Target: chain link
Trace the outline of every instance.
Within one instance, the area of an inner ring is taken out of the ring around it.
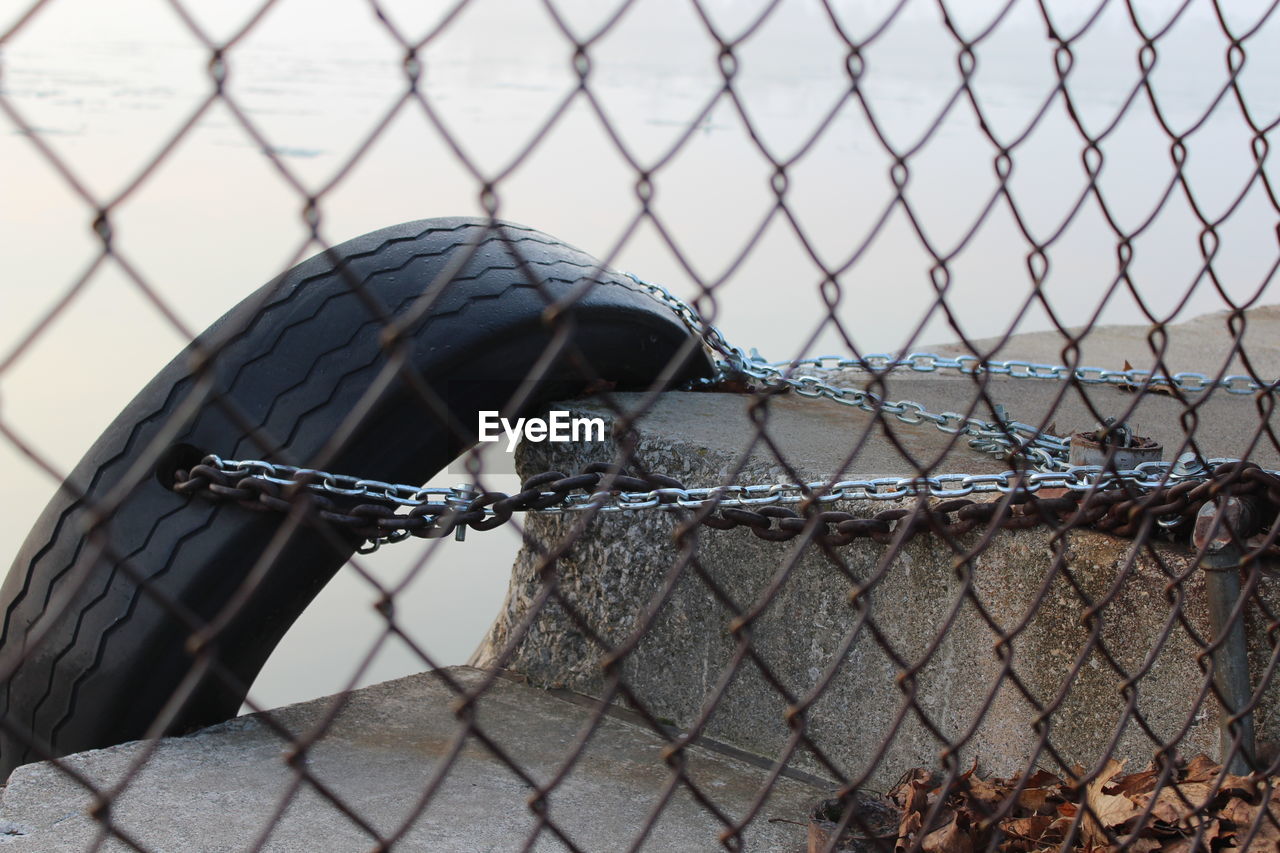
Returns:
[[[1021,360],[985,361],[966,355],[953,358],[928,352],[914,352],[901,358],[888,354],[869,354],[857,359],[828,355],[800,359],[793,362],[774,362],[771,366],[815,367],[821,369],[854,369],[876,374],[884,374],[902,368],[924,373],[951,371],[970,376],[988,374],[1021,379],[1070,380],[1087,385],[1113,385],[1146,392],[1178,390],[1187,393],[1200,393],[1219,388],[1231,394],[1248,395],[1264,390],[1277,391],[1279,380],[1263,383],[1247,375],[1232,374],[1219,378],[1196,372],[1182,372],[1170,375],[1132,368],[1120,370],[1084,366],[1072,368],[1066,365],[1030,362]]]
[[[946,359],[932,354],[917,353],[900,360],[887,355],[872,355],[860,360],[833,356],[821,356],[790,362],[768,362],[757,353],[731,344],[717,327],[705,321],[693,306],[670,293],[667,289],[627,272],[627,276],[654,299],[667,306],[715,356],[717,376],[703,382],[711,384],[728,377],[749,377],[771,388],[785,387],[804,397],[821,398],[875,415],[885,413],[913,426],[927,421],[943,432],[971,437],[970,447],[1004,459],[1020,458],[1033,469],[1049,471],[1066,470],[1069,440],[1049,434],[1032,425],[1007,419],[989,421],[955,412],[936,413],[912,400],[889,401],[870,391],[834,385],[812,375],[793,375],[795,368],[807,366],[825,369],[856,367],[879,374],[904,366],[922,372],[967,367],[970,374],[982,371],[982,363],[975,358]],[[1053,367],[1025,362],[1005,362],[1000,365],[1026,365],[1026,371],[1014,373],[1012,367],[1005,370],[1009,375],[1042,377],[1040,368]]]
[[[787,387],[802,396],[825,399],[875,415],[888,414],[907,424],[931,423],[942,432],[967,436],[972,449],[1003,459],[1018,459],[1035,471],[1069,472],[1069,438],[1051,435],[1030,424],[1008,419],[997,406],[997,420],[987,420],[954,412],[933,413],[917,401],[905,400],[890,402],[870,391],[838,386],[811,375],[793,375],[797,369],[808,367],[824,370],[853,369],[880,376],[902,368],[921,373],[952,371],[968,376],[995,375],[1021,379],[1071,381],[1086,385],[1112,385],[1140,392],[1167,392],[1202,393],[1216,388],[1238,396],[1277,390],[1280,380],[1262,383],[1250,376],[1234,374],[1216,378],[1195,371],[1169,375],[1131,368],[1118,370],[1095,367],[1077,367],[1020,360],[984,361],[972,355],[949,357],[927,352],[914,352],[902,357],[884,353],[870,354],[855,358],[827,355],[770,363],[757,353],[731,344],[718,327],[704,321],[697,309],[659,285],[625,273],[638,287],[666,306],[700,339],[715,357],[717,376],[704,382],[713,383],[728,377],[748,377],[772,388]]]
[[[174,489],[181,493],[237,501],[254,509],[288,509],[291,497],[301,491],[321,500],[316,511],[326,520],[346,526],[376,546],[414,536],[434,538],[467,526],[488,530],[507,522],[516,511],[564,514],[587,511],[610,513],[648,509],[720,511],[719,518],[708,515],[702,521],[714,527],[727,520],[731,526],[758,526],[760,519],[780,516],[757,514],[763,509],[802,505],[803,510],[844,501],[892,501],[922,497],[949,500],[975,495],[1014,495],[1014,503],[1024,503],[1043,491],[1058,490],[1073,505],[1104,494],[1103,504],[1115,504],[1115,496],[1133,501],[1149,495],[1184,497],[1188,489],[1244,481],[1260,484],[1280,504],[1280,474],[1237,459],[1213,459],[1206,462],[1149,462],[1125,471],[1108,470],[1098,466],[1073,466],[1064,471],[1009,471],[993,474],[942,474],[930,477],[892,477],[799,483],[748,484],[690,488],[662,475],[633,476],[604,464],[593,465],[577,476],[548,471],[525,482],[520,493],[480,492],[472,487],[428,488],[384,482],[258,460],[225,460],[212,454],[190,470],[178,472]],[[1207,492],[1198,496],[1193,493],[1177,506],[1162,498],[1162,527],[1178,526],[1195,513],[1192,504],[1213,496]],[[842,512],[844,522],[859,518]],[[786,518],[802,517],[788,510]]]
[[[1280,474],[1237,459],[1182,459],[1175,463],[1148,462],[1124,471],[1068,464],[1068,441],[1006,417],[991,422],[953,412],[934,413],[913,400],[887,401],[873,392],[834,385],[814,375],[792,375],[796,367],[855,368],[879,375],[903,367],[920,373],[951,369],[970,376],[984,372],[1018,378],[1074,380],[1090,384],[1153,384],[1164,381],[1190,392],[1220,386],[1235,394],[1245,377],[1231,376],[1215,382],[1201,374],[1184,373],[1162,378],[1143,371],[1076,368],[1023,361],[983,362],[971,356],[948,358],[929,353],[913,353],[901,359],[879,353],[854,360],[831,355],[773,364],[732,344],[693,307],[662,287],[630,275],[631,280],[676,314],[716,357],[717,376],[705,383],[743,376],[811,398],[820,398],[878,415],[883,412],[909,424],[930,423],[943,432],[968,436],[972,447],[999,457],[1020,459],[1029,467],[992,474],[952,474],[829,481],[688,487],[663,475],[636,477],[605,465],[592,465],[576,477],[549,471],[527,480],[520,493],[482,492],[472,486],[433,489],[257,460],[226,460],[212,454],[190,470],[176,473],[175,491],[237,501],[255,509],[288,510],[290,498],[302,491],[318,501],[317,512],[328,521],[344,525],[369,541],[366,551],[410,536],[435,537],[468,527],[487,530],[509,521],[515,511],[561,514],[589,511],[608,513],[649,509],[708,511],[702,522],[714,527],[748,526],[765,538],[791,538],[799,528],[782,522],[802,518],[788,506],[817,507],[843,501],[892,501],[914,498],[939,498],[958,510],[955,500],[973,495],[1014,495],[1015,502],[1049,506],[1035,497],[1042,491],[1058,490],[1070,506],[1054,504],[1056,513],[1077,509],[1083,497],[1107,493],[1109,509],[1084,520],[1111,530],[1134,522],[1129,518],[1106,527],[1121,497],[1131,502],[1145,496],[1176,497],[1162,502],[1162,527],[1181,525],[1189,505],[1185,493],[1225,477],[1233,484],[1245,470],[1280,504]],[[847,526],[832,533],[833,541],[888,534],[885,524],[903,517],[896,509],[867,520],[844,513],[824,513],[827,523],[875,522],[869,527]],[[968,527],[990,512],[966,510]],[[960,522],[933,520],[956,531]],[[1027,518],[1004,526],[1030,526]]]
[[[728,507],[848,501],[884,501],[915,497],[951,498],[979,494],[1035,493],[1043,489],[1062,489],[1080,493],[1123,486],[1139,491],[1149,491],[1185,482],[1205,483],[1217,469],[1245,464],[1234,458],[1216,458],[1194,464],[1157,461],[1142,463],[1133,469],[1109,470],[1099,466],[1071,466],[1062,471],[1008,471],[990,474],[941,474],[928,477],[900,477],[699,487],[669,486],[633,491],[617,489],[564,496],[557,504],[537,507],[530,511],[555,514],[591,510],[606,512],[654,508],[671,509],[700,509],[709,505]],[[257,460],[226,460],[210,454],[187,477],[212,469],[237,481],[249,478],[283,486],[302,487],[317,493],[387,503],[410,508],[429,506],[444,511],[452,507],[469,504],[480,492],[472,486],[429,488],[383,482]],[[539,491],[541,498],[555,496],[556,488]],[[488,518],[496,514],[491,506],[480,507]],[[635,481],[624,471],[617,476]],[[1276,477],[1280,471],[1267,471]]]

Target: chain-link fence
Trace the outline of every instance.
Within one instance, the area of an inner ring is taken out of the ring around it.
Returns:
[[[19,849],[549,849],[1222,850],[1276,845],[1276,550],[1280,447],[1270,422],[1280,361],[1270,289],[1280,257],[1270,138],[1280,115],[1277,4],[635,0],[619,3],[126,3],[111,11],[77,0],[49,0],[5,11],[0,59],[7,281],[0,370],[4,535],[17,555],[3,589],[0,740],[6,834]],[[338,696],[217,729],[169,763],[170,736],[325,691]],[[347,693],[390,674],[424,670],[417,680]],[[218,814],[188,805],[187,784]]]

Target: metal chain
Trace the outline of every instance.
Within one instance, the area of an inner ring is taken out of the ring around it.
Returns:
[[[869,391],[836,386],[812,375],[792,375],[796,367],[855,368],[879,374],[903,367],[919,372],[943,370],[1110,384],[1171,384],[1190,392],[1220,386],[1235,394],[1264,388],[1247,377],[1231,376],[1215,382],[1200,374],[1183,373],[1169,378],[1135,370],[1117,371],[1048,365],[1022,361],[990,362],[917,353],[901,358],[880,354],[854,359],[828,356],[772,363],[729,343],[718,328],[704,320],[695,308],[660,286],[629,276],[640,287],[671,310],[716,356],[716,377],[706,382],[745,377],[807,397],[823,398],[876,415],[886,413],[907,424],[931,423],[942,432],[969,436],[971,446],[996,456],[1021,459],[1029,467],[995,474],[963,474],[689,488],[662,474],[637,477],[603,464],[592,465],[575,477],[552,470],[529,479],[518,494],[478,491],[475,487],[429,488],[256,460],[226,460],[212,454],[190,470],[177,472],[173,488],[180,493],[234,501],[257,510],[289,511],[299,493],[309,496],[319,516],[370,541],[363,551],[412,536],[437,537],[471,528],[486,530],[507,522],[516,511],[558,514],[591,511],[606,513],[647,509],[702,511],[701,523],[720,528],[747,526],[764,539],[790,539],[810,522],[788,506],[799,505],[805,510],[842,501],[885,501],[925,497],[944,501],[913,517],[911,535],[931,528],[957,534],[993,517],[997,503],[960,500],[971,495],[1013,495],[1010,506],[1024,506],[999,520],[1005,528],[1061,521],[1064,514],[1077,514],[1075,522],[1118,532],[1135,526],[1132,510],[1140,500],[1165,528],[1181,526],[1202,502],[1226,488],[1262,490],[1273,503],[1280,504],[1280,474],[1237,459],[1201,460],[1189,455],[1175,463],[1149,462],[1124,471],[1067,464],[1068,441],[1003,416],[993,422],[952,412],[934,413],[915,401],[888,401]],[[892,523],[912,514],[895,508],[867,518],[832,511],[820,512],[824,541],[842,545],[858,537],[882,538],[896,534]],[[1047,500],[1036,496],[1047,489],[1062,493]]]
[[[1113,370],[1096,367],[1075,367],[1017,360],[984,361],[968,354],[953,358],[925,352],[915,352],[903,357],[886,354],[871,354],[856,358],[828,355],[781,362],[768,362],[757,353],[730,344],[720,329],[704,320],[696,308],[672,294],[665,288],[626,272],[627,276],[650,296],[668,307],[716,356],[717,377],[707,381],[712,383],[729,376],[754,378],[768,387],[788,387],[803,396],[826,399],[873,414],[885,413],[911,425],[929,422],[945,433],[969,436],[971,448],[1005,459],[1019,459],[1034,470],[1068,472],[1069,439],[1046,433],[1032,425],[1009,419],[997,406],[997,420],[988,421],[954,412],[933,413],[915,400],[888,401],[869,391],[837,386],[811,375],[793,375],[798,368],[857,369],[879,376],[903,367],[918,372],[954,371],[971,376],[987,374],[1023,378],[1121,386],[1140,392],[1177,390],[1197,394],[1217,387],[1233,394],[1251,394],[1261,390],[1277,390],[1279,380],[1263,384],[1246,375],[1230,375],[1217,379],[1201,373],[1183,372],[1171,376],[1137,369]]]
[[[1124,483],[1138,490],[1150,490],[1187,481],[1204,482],[1215,469],[1242,463],[1239,459],[1215,458],[1203,463],[1146,462],[1126,471],[1107,470],[1100,466],[1073,466],[1062,472],[1013,471],[991,474],[941,474],[929,477],[890,477],[828,481],[717,486],[688,488],[671,479],[670,485],[652,488],[645,481],[637,491],[620,489],[567,496],[561,503],[538,508],[539,512],[556,513],[593,509],[605,512],[654,508],[699,509],[709,504],[724,507],[867,500],[886,501],[921,496],[949,498],[988,493],[1036,492],[1042,489],[1065,489],[1076,493],[1109,488]],[[194,471],[210,468],[237,479],[251,477],[282,486],[301,487],[329,495],[375,501],[410,508],[431,505],[447,508],[480,493],[471,487],[430,488],[390,483],[258,460],[226,460],[211,454]],[[617,471],[618,482],[636,483],[642,479]],[[539,493],[546,497],[553,489]]]
[[[900,358],[887,354],[871,354],[855,359],[827,355],[784,363],[799,366],[811,366],[826,369],[856,369],[882,374],[902,367],[917,372],[955,371],[967,375],[1001,375],[1019,379],[1072,380],[1084,384],[1120,386],[1139,391],[1166,391],[1174,389],[1188,393],[1199,393],[1218,388],[1232,394],[1249,395],[1261,390],[1277,390],[1279,379],[1264,384],[1247,375],[1232,374],[1219,378],[1196,372],[1182,372],[1170,375],[1137,369],[1114,370],[1100,367],[1075,367],[1019,360],[981,361],[974,356],[964,355],[953,358],[927,352],[914,352]]]
[[[827,355],[780,362],[766,362],[757,355],[748,355],[743,349],[729,344],[717,327],[702,320],[697,310],[661,286],[627,273],[630,279],[655,299],[666,305],[713,350],[721,355],[733,370],[755,374],[741,369],[750,363],[756,370],[772,368],[772,375],[781,376],[784,368],[811,367],[822,369],[856,369],[875,374],[884,374],[903,367],[918,372],[955,371],[965,375],[1000,375],[1018,379],[1073,380],[1082,384],[1102,384],[1122,386],[1142,391],[1178,390],[1188,393],[1199,393],[1219,388],[1233,394],[1248,395],[1264,390],[1280,390],[1280,379],[1264,383],[1247,375],[1233,374],[1218,378],[1196,372],[1182,372],[1171,375],[1131,368],[1122,370],[1083,366],[1074,368],[1066,365],[1030,362],[1022,360],[984,361],[972,355],[949,357],[927,352],[914,352],[902,357],[883,353],[869,354],[856,358]]]
[[[696,308],[670,293],[667,289],[628,273],[629,278],[653,298],[665,305],[696,335],[715,356],[716,376],[705,382],[714,383],[728,377],[748,377],[772,388],[786,387],[805,397],[822,398],[875,415],[888,414],[907,424],[931,423],[942,432],[970,436],[970,446],[982,452],[1006,459],[1019,458],[1032,469],[1044,471],[1063,471],[1067,469],[1068,439],[1050,435],[1032,425],[1008,419],[997,409],[998,420],[988,421],[954,412],[933,413],[921,404],[912,400],[889,401],[870,391],[838,386],[811,375],[792,375],[796,367],[857,367],[881,374],[901,365],[912,366],[911,360],[895,360],[889,356],[875,356],[877,369],[864,360],[825,356],[810,358],[794,362],[768,362],[757,353],[731,344],[717,327],[703,320]],[[932,356],[932,366],[913,369],[934,370],[950,365],[941,364],[937,356]]]
[[[910,517],[908,536],[936,528],[957,535],[996,517],[1003,528],[1060,523],[1072,515],[1071,526],[1089,526],[1125,536],[1142,526],[1139,512],[1156,515],[1159,527],[1176,529],[1194,517],[1202,502],[1222,494],[1258,494],[1273,505],[1280,505],[1280,474],[1240,460],[1216,459],[1202,464],[1150,462],[1124,472],[1078,465],[1065,472],[1008,472],[987,475],[945,474],[937,476],[689,488],[663,475],[634,476],[605,464],[593,464],[574,477],[554,470],[526,480],[520,493],[477,492],[468,488],[426,488],[385,482],[255,460],[225,460],[212,454],[189,471],[178,471],[173,488],[179,493],[233,501],[258,511],[289,511],[299,493],[309,496],[319,517],[370,541],[366,551],[413,536],[432,539],[469,526],[484,531],[507,523],[517,511],[565,514],[590,510],[605,513],[647,509],[704,511],[700,523],[719,529],[747,526],[764,539],[786,540],[805,530],[808,516],[787,507],[798,504],[804,513],[840,501],[886,501],[917,497],[945,499],[920,511],[893,509],[866,518],[846,512],[817,512],[827,542],[844,545],[859,537],[886,541],[900,532],[891,523]],[[968,495],[1012,495],[1009,505],[960,499]],[[1047,499],[1037,496],[1048,489],[1061,492]]]

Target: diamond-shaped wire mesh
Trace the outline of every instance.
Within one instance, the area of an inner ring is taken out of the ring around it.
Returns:
[[[5,282],[0,358],[3,541],[16,556],[2,592],[0,728],[7,831],[23,849],[170,849],[173,828],[189,849],[559,849],[1214,850],[1276,845],[1276,553],[1280,444],[1270,425],[1280,359],[1272,294],[1280,219],[1269,142],[1280,119],[1280,19],[1275,3],[790,0],[460,0],[456,2],[47,0],[2,11],[0,41]],[[215,800],[255,806],[202,840],[208,824],[165,801],[168,741],[243,710],[265,713],[212,733]],[[556,404],[602,424],[596,441],[498,440],[473,449],[486,416],[536,416]],[[412,786],[388,791],[343,752],[355,738],[363,752],[413,757]],[[359,741],[352,718],[403,734],[413,696],[436,715],[431,732]],[[252,730],[273,755],[237,776],[235,736]],[[479,769],[492,804],[456,795]],[[422,669],[429,680],[355,690]],[[37,817],[72,801],[76,819]],[[329,692],[319,704],[264,711]]]

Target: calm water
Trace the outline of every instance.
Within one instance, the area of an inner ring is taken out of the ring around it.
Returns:
[[[633,173],[586,99],[573,99],[535,151],[497,185],[501,216],[543,229],[685,295],[732,272],[717,291],[718,320],[732,338],[776,358],[844,348],[825,316],[814,261],[843,266],[877,225],[893,195],[889,158],[858,104],[845,101],[844,47],[817,0],[788,0],[738,52],[737,90],[759,142],[752,142],[734,105],[715,96],[723,82],[706,28],[685,0],[641,0],[592,51],[591,89],[615,132],[641,163],[655,163],[696,122],[687,144],[655,174],[653,207],[674,246],[646,224],[620,244],[638,210]],[[68,469],[127,400],[185,341],[255,287],[307,254],[301,200],[224,103],[195,114],[209,91],[208,55],[163,2],[56,0],[3,47],[3,96],[96,199],[111,199],[128,187],[186,121],[194,127],[113,213],[117,250],[177,316],[166,320],[116,263],[95,271],[64,314],[0,378],[0,417],[57,469]],[[468,158],[463,162],[414,103],[390,116],[405,87],[399,49],[363,3],[281,2],[230,52],[228,92],[295,181],[312,193],[326,187],[380,122],[387,122],[377,140],[323,197],[323,235],[333,243],[400,220],[480,212],[476,177],[506,169],[577,85],[569,46],[539,2],[476,1],[424,52],[426,97]],[[1013,325],[1027,290],[1026,243],[1002,203],[972,237],[967,233],[995,190],[993,147],[961,100],[912,159],[907,196],[935,252],[954,256],[949,305],[965,335],[992,336]],[[93,212],[13,123],[0,116],[0,343],[5,355],[94,262]],[[935,311],[929,254],[900,210],[887,217],[866,250],[840,278],[839,324],[863,351],[892,350],[956,337]],[[443,664],[465,660],[501,603],[516,538],[506,530],[443,546],[411,586],[399,610],[422,645]],[[894,147],[915,145],[959,84],[954,45],[932,3],[918,2],[867,51],[863,88],[880,129]],[[344,571],[300,622],[254,687],[257,700],[275,705],[343,687],[381,630],[368,583]],[[1055,84],[1051,52],[1033,3],[1019,2],[979,50],[974,85],[992,133],[1012,140],[1031,122]],[[1011,188],[1027,227],[1040,238],[1055,232],[1085,186],[1080,137],[1058,100],[1016,151]],[[1133,278],[1149,312],[1168,316],[1195,283],[1180,319],[1226,306],[1198,272],[1198,225],[1177,188],[1171,204],[1134,240]],[[1226,80],[1224,40],[1207,3],[1194,4],[1162,42],[1153,84],[1162,109],[1175,128],[1188,128],[1205,112]],[[1140,95],[1109,135],[1099,184],[1121,227],[1134,228],[1148,217],[1172,177],[1167,138]],[[1097,133],[1114,121],[1137,78],[1138,39],[1123,7],[1112,2],[1077,46],[1071,84],[1084,126]],[[1114,275],[1115,241],[1097,205],[1089,201],[1051,249],[1047,294],[1061,324],[1086,323]],[[1188,139],[1186,175],[1206,216],[1220,217],[1246,189],[1255,166],[1239,106],[1228,97]],[[1265,285],[1276,259],[1276,213],[1256,181],[1223,227],[1217,270],[1230,297],[1247,299]],[[12,447],[0,443],[0,555],[6,563],[55,484]],[[1280,24],[1269,23],[1252,38],[1240,85],[1259,125],[1280,116]],[[787,202],[796,224],[776,215],[767,157],[791,158],[829,114],[828,130],[788,171]],[[254,4],[224,1],[194,5],[215,39],[230,36]],[[703,0],[709,16],[726,32],[740,32],[764,4],[739,0]],[[866,1],[831,4],[852,35],[868,34],[892,4]],[[361,679],[365,683],[423,668],[406,648],[383,647]],[[410,33],[424,32],[445,3],[385,3],[390,19]],[[573,30],[587,33],[609,16],[611,3],[557,3]],[[380,553],[368,566],[391,583],[420,555],[409,546]],[[956,26],[977,34],[1002,4],[955,2]],[[1121,291],[1102,311],[1103,322],[1145,322],[1135,296]],[[1047,3],[1065,30],[1084,20],[1086,3]],[[1176,4],[1136,2],[1140,18],[1154,28]],[[1257,19],[1264,2],[1232,2],[1233,26]],[[1017,321],[1022,332],[1050,327],[1048,314],[1035,305]],[[3,2],[2,27],[27,3]]]

